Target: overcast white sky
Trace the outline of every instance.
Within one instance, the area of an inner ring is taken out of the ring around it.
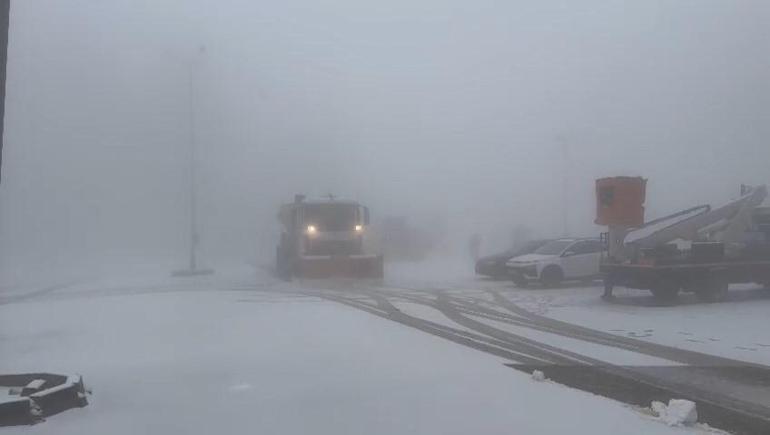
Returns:
[[[249,258],[270,251],[277,232],[276,207],[297,192],[355,197],[371,206],[375,216],[407,215],[416,220],[445,219],[459,241],[479,230],[493,246],[503,244],[515,225],[526,224],[543,236],[563,234],[564,182],[568,185],[569,230],[576,235],[595,235],[601,229],[593,225],[593,179],[610,175],[641,175],[649,178],[648,219],[704,202],[719,203],[735,195],[740,183],[766,183],[770,178],[770,5],[765,1],[515,1],[395,0],[384,2],[344,0],[234,1],[172,0],[25,0],[12,3],[8,75],[4,166],[0,200],[0,248],[6,261],[56,264],[75,258],[181,256],[186,244],[187,62],[193,61],[201,190],[203,249],[211,257]]]

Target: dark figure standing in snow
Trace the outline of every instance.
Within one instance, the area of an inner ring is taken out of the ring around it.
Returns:
[[[481,236],[477,232],[471,236],[469,243],[469,252],[473,260],[477,261],[480,255],[480,251],[482,240]]]

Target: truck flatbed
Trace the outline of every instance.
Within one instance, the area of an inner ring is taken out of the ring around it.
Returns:
[[[729,284],[756,282],[770,287],[770,259],[737,259],[725,261],[699,262],[640,263],[602,263],[601,270],[604,276],[605,298],[611,298],[613,286],[624,286],[629,288],[649,290],[657,299],[671,301],[676,299],[680,291],[695,293],[702,300],[711,302],[723,299],[728,290]]]

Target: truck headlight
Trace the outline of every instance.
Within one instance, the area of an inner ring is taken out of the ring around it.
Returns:
[[[361,225],[355,225],[354,229],[355,231],[355,232],[359,233],[363,231],[363,226]]]
[[[310,235],[315,235],[317,232],[317,228],[313,225],[308,225],[307,228],[307,234]]]

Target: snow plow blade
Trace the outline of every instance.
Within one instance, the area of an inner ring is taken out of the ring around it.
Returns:
[[[351,256],[305,256],[300,259],[297,269],[297,276],[301,278],[326,278],[339,277],[362,278],[382,278],[384,274],[383,259],[382,255],[353,255]]]

